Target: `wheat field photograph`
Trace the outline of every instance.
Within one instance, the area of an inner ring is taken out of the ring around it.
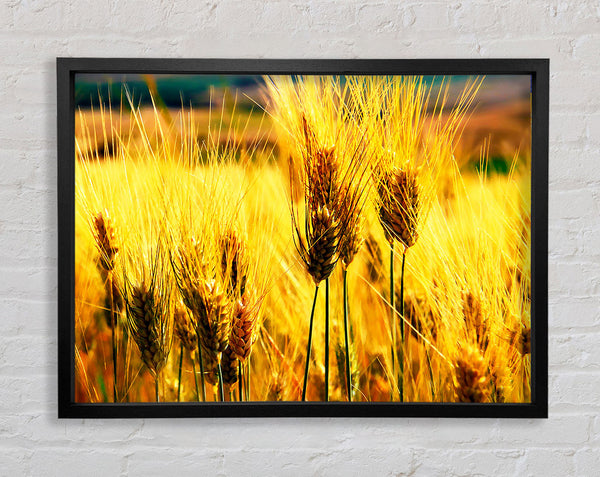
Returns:
[[[531,399],[531,79],[529,75],[448,76],[214,75],[204,74],[116,75],[87,73],[75,78],[75,403],[315,401],[425,403],[530,403]]]

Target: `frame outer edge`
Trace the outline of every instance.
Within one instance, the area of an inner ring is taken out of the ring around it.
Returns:
[[[284,417],[409,417],[548,418],[548,323],[547,319],[548,193],[549,60],[541,58],[481,59],[309,60],[203,59],[117,58],[56,58],[57,87],[58,289],[58,418],[67,418]],[[95,73],[178,73],[281,74],[447,74],[531,74],[533,88],[532,119],[532,299],[532,379],[532,402],[509,404],[408,403],[276,403],[272,402],[230,403],[192,403],[86,404],[74,402],[74,325],[75,215],[74,80],[76,72]]]

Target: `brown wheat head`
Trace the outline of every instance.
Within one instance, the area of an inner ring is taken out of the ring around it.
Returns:
[[[246,248],[244,242],[236,232],[231,230],[222,236],[220,242],[222,252],[221,257],[221,265],[222,271],[229,293],[234,296],[243,296],[246,286],[248,269]]]
[[[201,260],[199,250],[180,247],[175,255],[171,257],[171,261],[177,285],[183,301],[192,314],[193,320],[199,343],[202,349],[203,357],[207,362],[213,361],[218,364],[219,354],[226,348],[229,336],[231,321],[229,316],[230,310],[230,299],[227,293],[218,281],[214,270]]]
[[[485,318],[481,302],[472,292],[465,292],[463,295],[463,305],[462,310],[467,330],[469,334],[474,334],[474,338],[479,346],[482,352],[485,352],[489,344],[488,327],[489,323]]]
[[[509,338],[510,342],[514,344],[516,348],[522,356],[524,356],[531,353],[531,327],[528,325],[521,324],[519,330],[509,331]]]
[[[139,350],[143,361],[154,376],[158,374],[167,362],[171,344],[172,330],[171,318],[169,308],[169,299],[153,283],[149,286],[143,283],[130,287],[126,302],[127,318],[130,331]]]
[[[105,273],[113,270],[115,265],[115,257],[119,250],[116,244],[114,227],[113,226],[107,212],[100,212],[93,218],[94,235],[99,253],[99,261],[98,265],[101,271],[105,272]]]
[[[353,219],[350,226],[341,240],[339,253],[343,267],[347,269],[352,262],[362,246],[364,242],[364,238],[362,232],[362,223],[358,214]]]
[[[219,357],[219,353],[223,352],[227,346],[229,337],[231,324],[230,315],[230,303],[227,294],[215,280],[206,281],[194,291],[194,295],[199,295],[194,301],[198,306],[192,311],[196,320],[196,330],[198,335],[198,339],[203,351],[203,355],[218,362]]]
[[[471,402],[480,403],[489,401],[491,393],[489,376],[484,358],[477,346],[467,345],[462,349],[460,354],[455,361],[453,381],[456,395],[459,402]]]
[[[260,304],[255,301],[251,292],[247,291],[245,295],[236,303],[232,319],[231,333],[229,339],[229,347],[239,360],[243,362],[249,357],[255,340],[257,336],[256,333],[258,309]]]
[[[238,382],[239,376],[239,361],[236,355],[229,345],[223,352],[221,358],[221,368],[223,381],[228,391]]]
[[[420,206],[420,193],[416,174],[411,170],[393,169],[393,170],[380,174],[377,180],[378,206],[379,218],[384,228],[388,240],[398,239],[407,248],[412,247],[418,238],[418,225]]]
[[[312,212],[310,217],[311,229],[308,235],[306,255],[306,264],[308,272],[312,277],[315,283],[318,284],[329,277],[334,269],[338,259],[339,229],[339,219],[329,210],[327,206],[323,206]]]
[[[197,348],[198,342],[196,330],[189,315],[189,312],[180,305],[176,310],[174,316],[174,330],[176,335],[179,339],[184,347],[192,354]]]

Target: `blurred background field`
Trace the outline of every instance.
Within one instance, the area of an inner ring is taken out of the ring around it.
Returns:
[[[144,266],[151,267],[157,246],[167,249],[162,259],[170,298],[169,313],[185,309],[173,272],[173,252],[190,238],[235,232],[245,243],[249,289],[254,293],[256,322],[251,339],[252,352],[247,360],[239,359],[223,395],[225,400],[300,400],[304,377],[308,329],[314,284],[303,267],[294,244],[290,214],[289,143],[273,118],[263,78],[254,76],[219,76],[169,75],[113,77],[88,75],[76,77],[76,194],[76,401],[81,402],[108,402],[115,399],[112,337],[115,333],[117,397],[118,401],[169,401],[218,400],[221,396],[200,346],[185,349],[173,323],[166,333],[165,360],[159,379],[152,373],[132,335],[126,305],[117,298],[127,294],[126,275],[143,282]],[[416,244],[408,250],[403,295],[395,288],[396,306],[402,299],[407,338],[398,353],[404,361],[403,401],[529,402],[530,398],[529,195],[531,140],[530,80],[529,76],[493,76],[484,78],[472,107],[465,116],[466,125],[454,148],[455,168],[447,170]],[[345,365],[350,361],[352,401],[397,401],[392,389],[399,384],[391,370],[390,332],[389,246],[372,199],[364,208],[363,244],[348,270],[349,314],[351,345],[347,357],[344,342],[342,271],[338,265],[331,276],[330,400],[346,400],[348,393]],[[317,297],[307,400],[325,400],[324,293]],[[113,293],[101,268],[94,220],[100,214],[112,224],[116,244]],[[469,78],[451,77],[447,104],[455,104]],[[202,250],[218,267],[224,260],[214,240]],[[434,91],[442,79],[424,78]],[[227,310],[235,314],[236,297]],[[402,253],[395,258],[399,269]],[[231,272],[230,258],[224,269]]]
[[[224,102],[232,106],[235,100],[235,115],[243,123],[249,118],[249,125],[240,141],[250,143],[258,135],[257,128],[271,132],[271,117],[263,115],[260,106],[264,107],[264,79],[260,76],[222,75],[136,75],[116,76],[87,74],[77,76],[75,92],[75,106],[84,111],[85,123],[90,127],[91,107],[98,107],[100,97],[105,105],[111,104],[115,110],[122,104],[128,110],[129,105],[123,94],[123,87],[127,86],[135,102],[150,118],[152,111],[151,90],[155,92],[157,101],[175,117],[183,107],[191,107],[200,133],[206,135],[211,107],[220,113]],[[523,156],[530,152],[531,132],[530,77],[526,75],[516,75],[506,76],[496,75],[487,77],[478,92],[476,106],[460,141],[457,156],[461,161],[478,161],[481,144],[488,137],[492,138],[489,145],[490,165],[506,173],[515,151],[520,151]],[[449,103],[456,100],[468,78],[463,76],[452,76]],[[101,133],[102,127],[100,116],[96,114],[94,126],[99,142],[88,147],[98,147],[102,153],[105,146]],[[424,81],[438,85],[443,78],[426,77]],[[276,147],[276,138],[272,132],[264,139]],[[231,117],[231,109],[226,107],[224,119],[226,124]],[[213,114],[213,125],[218,125],[221,120],[220,114]],[[122,119],[126,125],[129,118],[127,114]],[[231,132],[224,128],[223,137]]]

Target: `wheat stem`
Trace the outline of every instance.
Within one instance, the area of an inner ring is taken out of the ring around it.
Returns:
[[[198,355],[200,370],[201,385],[202,395],[202,401],[205,402],[206,400],[206,392],[204,374],[204,370],[203,359],[201,347],[199,344],[198,349]]]
[[[121,330],[122,333],[121,338],[121,347],[123,351],[125,358],[124,380],[123,387],[124,396],[121,399],[128,403],[130,399],[129,394],[130,385],[128,380],[127,371],[127,363],[129,362],[128,351],[129,353],[129,348],[128,344],[129,340],[128,330],[126,326],[123,326]]]
[[[250,401],[250,395],[251,387],[250,389],[251,368],[250,363],[251,355],[249,355],[246,361],[246,391],[245,393],[246,397],[246,401]]]
[[[393,237],[390,241],[390,301],[391,313],[390,326],[392,338],[391,349],[392,380],[391,393],[391,399],[394,399],[394,381],[396,377],[396,318],[394,300],[395,302],[394,283],[394,241]]]
[[[330,321],[330,289],[329,278],[327,278],[325,284],[326,301],[325,318],[325,402],[329,401],[329,359],[329,345],[330,339],[329,335]]]
[[[117,324],[116,315],[114,308],[113,281],[112,272],[109,271],[107,281],[108,279],[109,297],[111,329],[112,356],[113,360],[113,394],[114,402],[117,402],[117,358],[116,329]]]
[[[238,400],[241,402],[243,399],[243,389],[242,391],[243,384],[243,380],[244,376],[243,372],[242,363],[238,361],[238,370],[239,374],[238,381]]]
[[[217,366],[218,372],[218,384],[220,401],[224,403],[224,386],[222,373],[222,369],[220,361],[220,359]]]
[[[315,290],[311,313],[310,317],[309,332],[306,356],[306,362],[305,367],[303,388],[302,395],[302,401],[306,401],[306,395],[308,379],[308,374],[310,362],[310,358],[312,342],[313,322],[315,309],[318,293],[319,286],[316,284]]]
[[[401,351],[401,355],[399,361],[400,374],[399,377],[399,393],[401,403],[404,399],[404,391],[403,387],[404,383],[404,316],[404,284],[405,268],[406,248],[404,248],[402,259],[401,277],[400,292],[400,315],[402,320],[400,325],[401,335],[401,341],[400,345]]]
[[[348,402],[351,402],[351,392],[352,386],[351,377],[349,341],[349,330],[348,305],[347,272],[348,270],[344,269],[343,274],[343,291],[344,313],[344,326],[345,336],[346,380]]]
[[[155,376],[155,399],[157,403],[160,402],[159,393],[159,373],[157,372]]]
[[[427,344],[423,343],[424,345],[429,372],[431,387],[431,401],[434,402],[436,393],[436,388],[433,373],[431,359],[429,350],[427,346]]]
[[[196,369],[196,362],[192,352],[191,360],[192,358],[192,363],[194,378],[195,382],[196,396],[196,400],[200,402],[200,397],[198,381]],[[203,401],[205,400],[204,393],[203,395]]]
[[[177,397],[177,401],[180,402],[181,384],[183,359],[184,347],[182,342],[180,345],[180,356],[179,363],[178,380]]]

